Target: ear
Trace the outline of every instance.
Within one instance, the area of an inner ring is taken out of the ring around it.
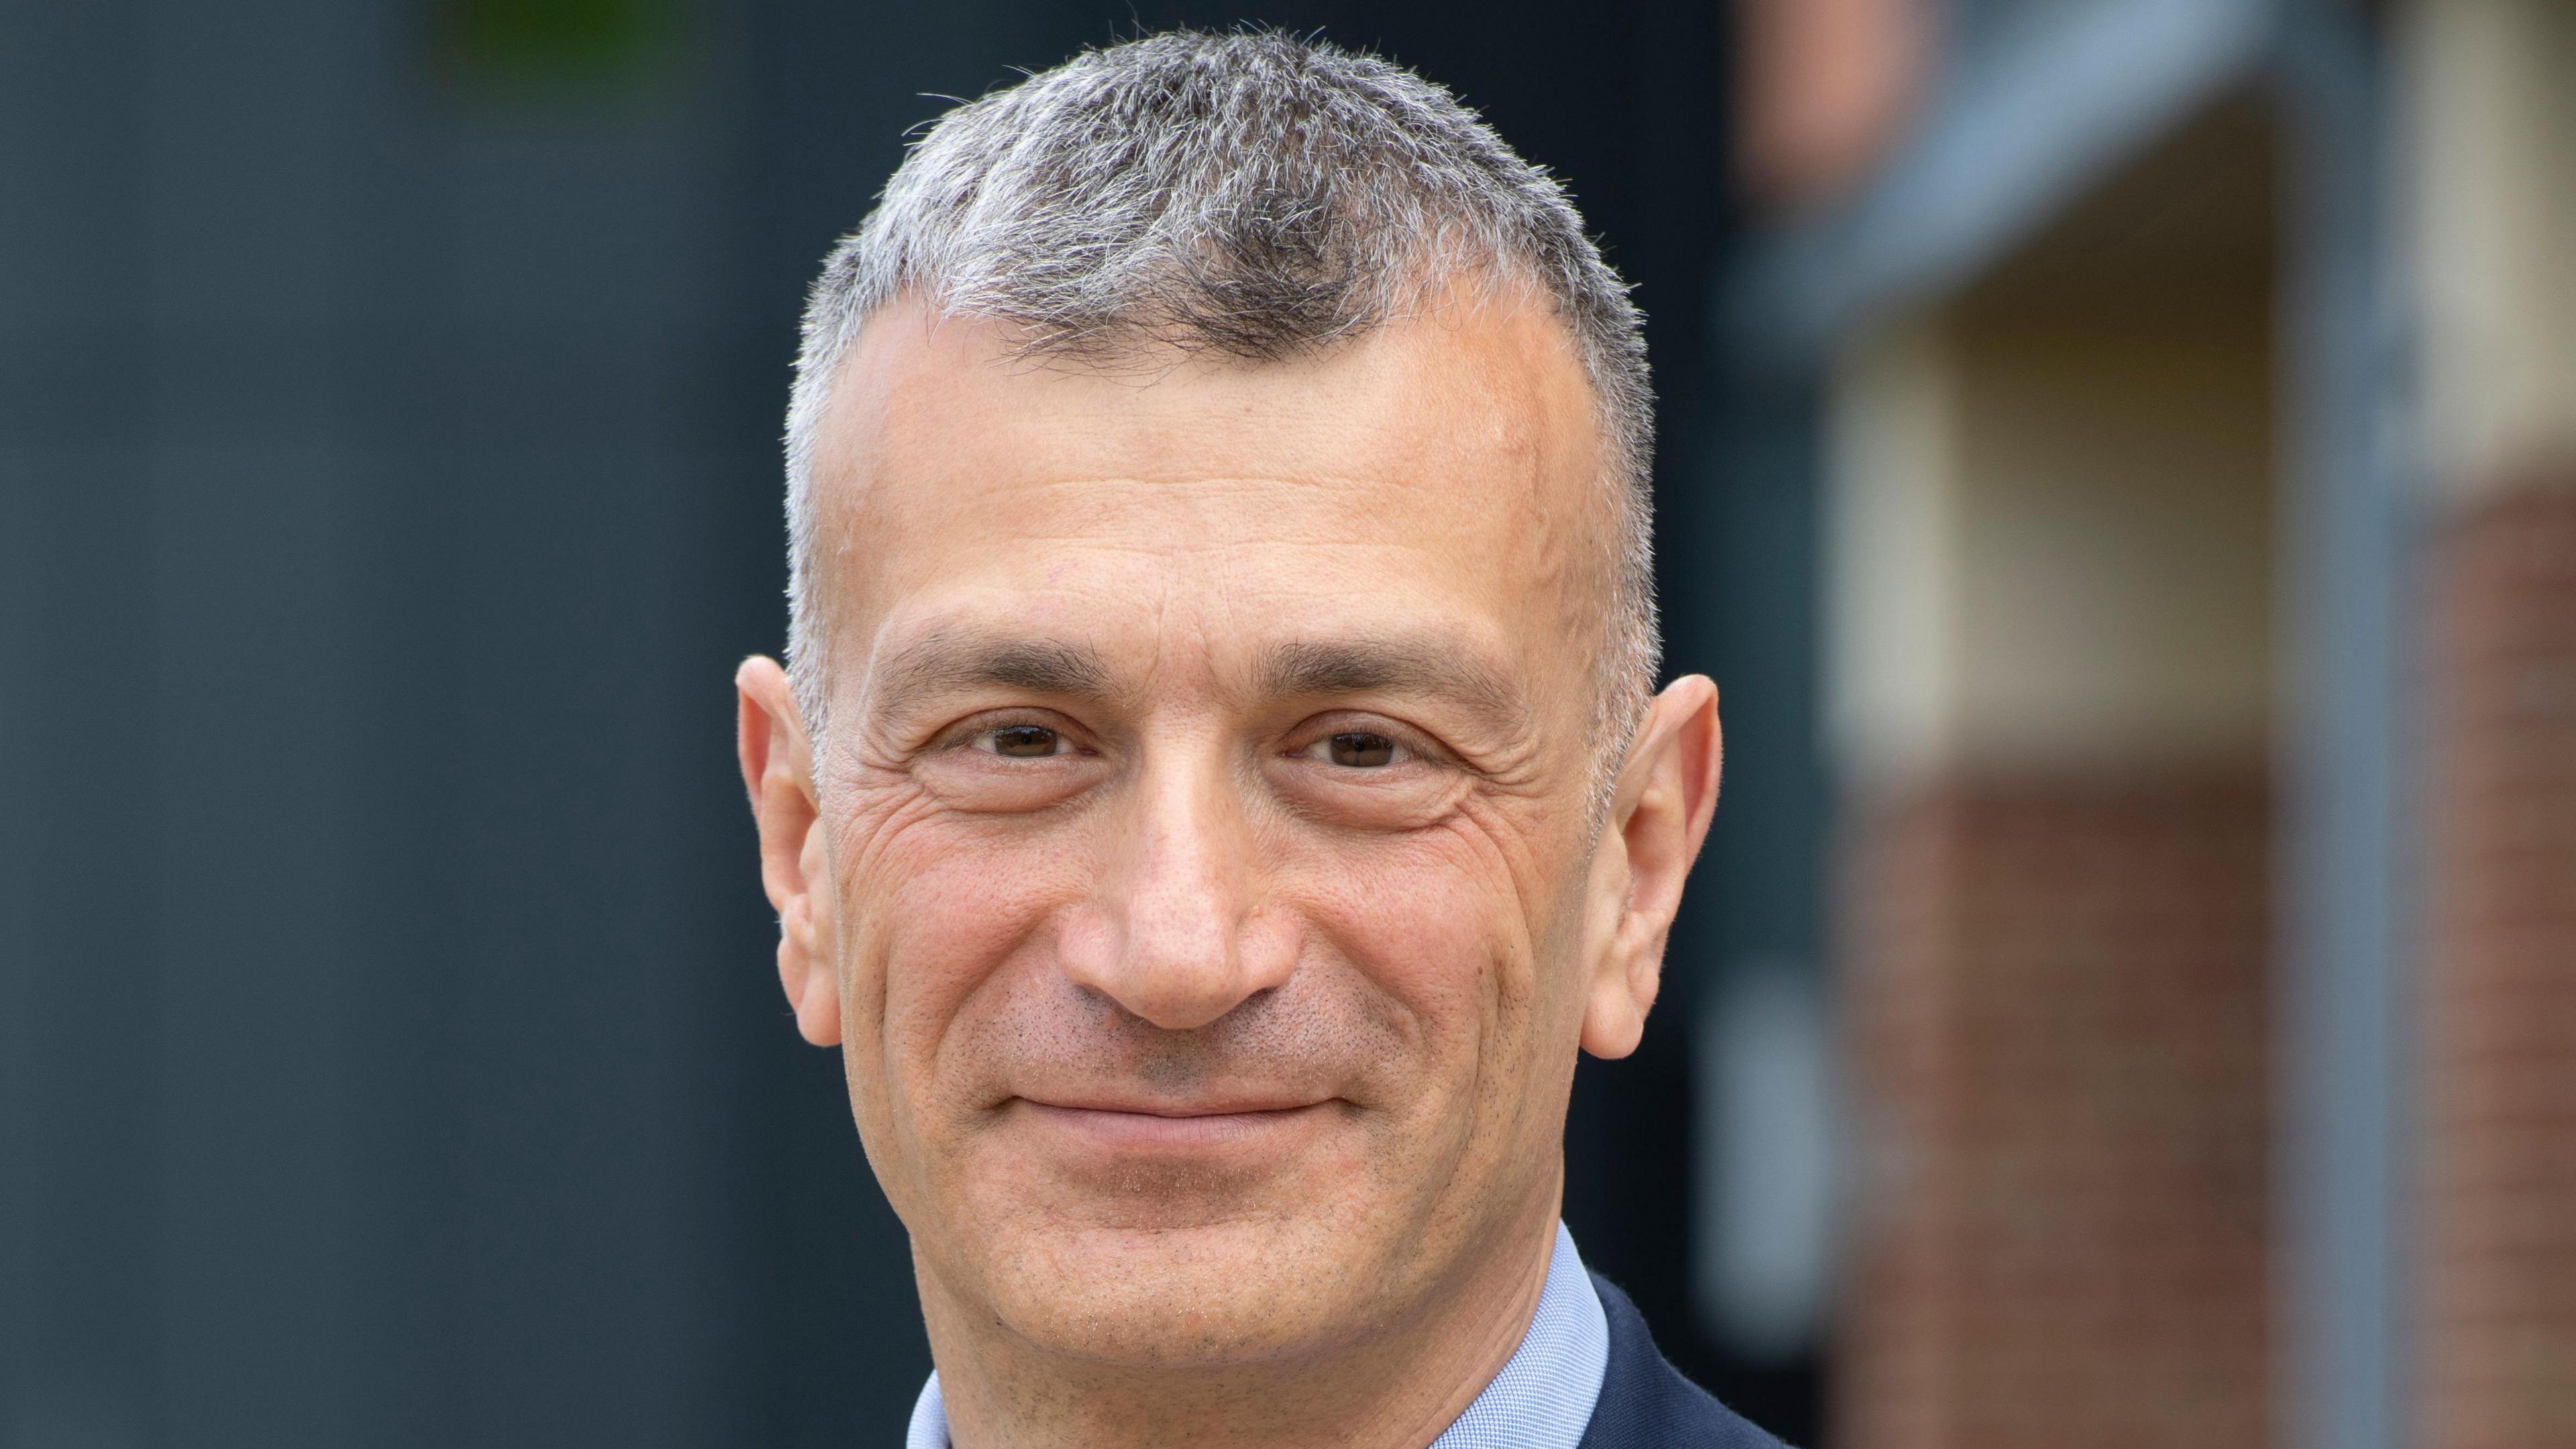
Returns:
[[[1582,1025],[1581,1047],[1601,1058],[1619,1058],[1634,1052],[1659,989],[1663,952],[1690,868],[1707,834],[1718,792],[1723,757],[1716,688],[1706,676],[1692,675],[1676,680],[1655,698],[1622,763],[1589,881],[1587,948],[1590,987]]]
[[[831,883],[813,777],[812,750],[782,668],[771,658],[755,656],[744,661],[737,672],[739,762],[757,827],[764,889],[780,920],[778,966],[781,982],[804,1039],[818,1046],[836,1045],[841,1037],[837,973],[831,955]]]

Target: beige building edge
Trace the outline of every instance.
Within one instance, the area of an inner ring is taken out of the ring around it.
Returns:
[[[2422,1345],[2419,1432],[2432,1449],[2544,1449],[2576,1443],[2576,7],[2559,0],[2445,0],[2411,6],[2403,33],[2412,181],[2409,214],[2422,342],[2428,545],[2424,571],[2425,882],[2416,1341]]]
[[[1844,800],[1838,957],[1859,1159],[1832,1417],[1835,1443],[1860,1449],[1992,1449],[2060,1444],[2254,1446],[2281,1442],[2281,1221],[2269,1202],[2281,1137],[2274,956],[2276,721],[2303,671],[2281,656],[2283,486],[2296,424],[2276,345],[2278,240],[2284,124],[2255,83],[2209,95],[1998,258],[1839,331],[1825,375],[1826,721]],[[2561,0],[2417,0],[2388,9],[2397,96],[2391,183],[2416,413],[2382,419],[2421,482],[2401,622],[2408,718],[2400,725],[2412,1001],[2391,1044],[2414,1098],[2400,1121],[2405,1440],[2435,1449],[2563,1449],[2576,1443],[2576,6]]]

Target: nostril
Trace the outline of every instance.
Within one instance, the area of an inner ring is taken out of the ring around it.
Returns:
[[[1245,999],[1245,993],[1231,988],[1230,984],[1211,980],[1167,989],[1140,988],[1119,999],[1122,1006],[1157,1027],[1172,1031],[1194,1030],[1220,1019]]]

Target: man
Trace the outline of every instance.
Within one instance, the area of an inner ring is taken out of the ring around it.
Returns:
[[[1169,35],[1096,52],[951,112],[925,135],[813,288],[789,425],[792,615],[787,667],[756,657],[739,670],[740,756],[780,930],[779,973],[804,1036],[840,1048],[861,1143],[907,1229],[936,1370],[914,1413],[913,1445],[1607,1446],[1772,1444],[1666,1366],[1624,1296],[1586,1275],[1559,1221],[1562,1127],[1577,1050],[1621,1057],[1637,1044],[1684,879],[1712,814],[1721,757],[1713,685],[1692,675],[1658,693],[1647,531],[1651,412],[1637,316],[1560,191],[1443,91],[1392,65],[1276,35]]]

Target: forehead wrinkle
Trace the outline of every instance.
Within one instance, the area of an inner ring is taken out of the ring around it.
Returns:
[[[1466,317],[1406,318],[1316,356],[1263,364],[1194,362],[1142,385],[1077,368],[1038,371],[993,365],[1008,353],[987,319],[919,317],[917,332],[878,329],[840,371],[830,422],[841,443],[822,457],[812,592],[817,613],[850,617],[905,591],[883,540],[910,537],[913,528],[861,528],[861,512],[925,498],[940,520],[959,507],[948,485],[1005,478],[1023,495],[1078,494],[1111,484],[1118,513],[1174,506],[1153,484],[1188,483],[1184,497],[1381,492],[1393,479],[1504,490],[1496,505],[1549,520],[1514,537],[1522,606],[1548,615],[1543,627],[1582,654],[1596,653],[1621,567],[1618,497],[1602,484],[1597,419],[1561,387],[1531,407],[1519,382],[1570,382],[1551,318],[1493,306],[1468,310],[1482,326],[1536,330],[1540,347],[1518,346],[1439,383],[1442,403],[1386,437],[1349,415],[1431,331],[1460,330]],[[1360,550],[1414,545],[1413,537],[1303,538],[1309,530],[1263,516],[1283,530],[1249,537],[1222,529],[1206,537],[1167,524],[1143,539],[1061,523],[1021,540],[1092,552],[1170,555],[1178,548],[1220,559],[1238,544],[1300,542]],[[1213,439],[1299,419],[1310,426],[1281,440],[1262,432],[1258,459],[1248,470],[1242,448],[1209,450]],[[959,429],[949,413],[965,393],[993,405],[999,427]],[[1230,629],[1252,601],[1218,578],[1214,608]],[[1034,450],[1015,428],[1021,422],[1052,429]],[[1106,408],[1086,390],[1118,383]],[[1137,402],[1184,395],[1177,410]],[[1347,445],[1371,439],[1378,445],[1355,457]],[[1211,407],[1226,425],[1208,426]]]

